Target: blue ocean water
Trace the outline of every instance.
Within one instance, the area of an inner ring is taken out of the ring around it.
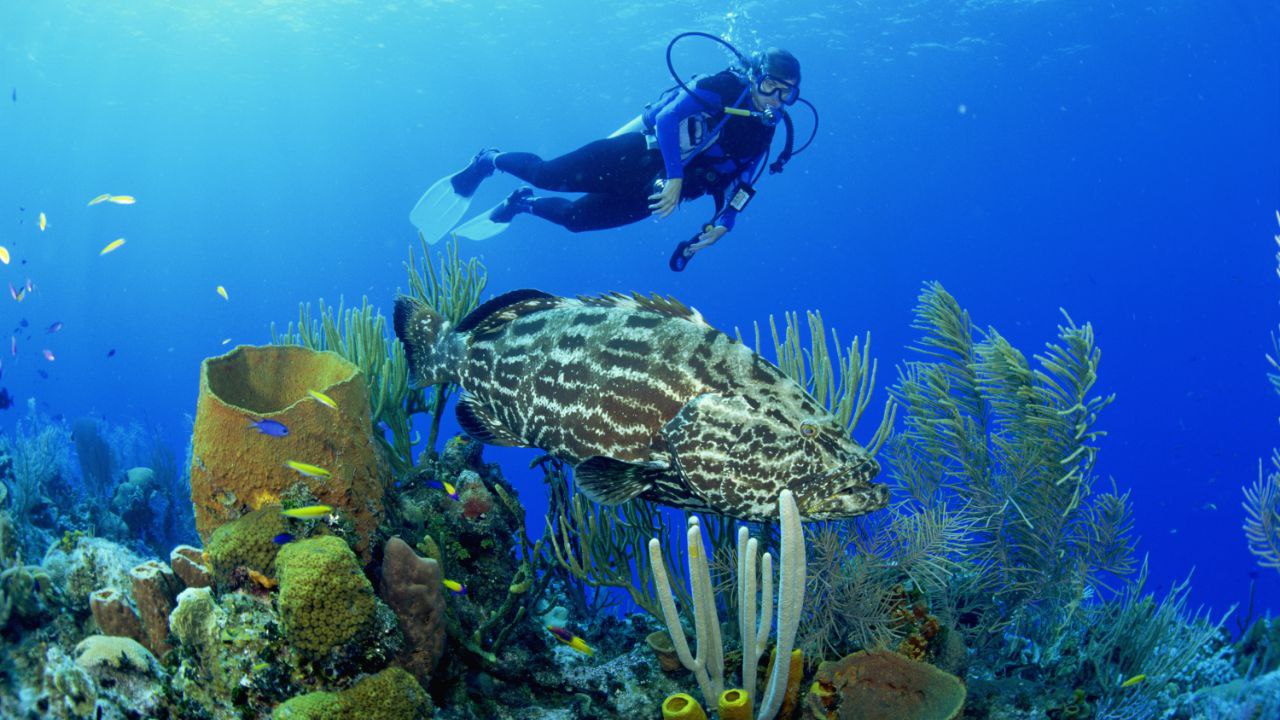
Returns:
[[[0,8],[0,241],[14,256],[0,279],[35,288],[23,302],[1,301],[0,324],[16,338],[16,357],[5,350],[1,383],[18,401],[0,419],[8,432],[30,398],[45,414],[142,421],[162,428],[176,449],[186,446],[201,360],[239,343],[264,343],[307,302],[368,299],[389,314],[414,234],[407,213],[425,187],[487,146],[555,155],[612,132],[671,83],[662,55],[669,39],[685,29],[718,33],[751,52],[774,44],[794,51],[804,66],[803,92],[822,113],[817,140],[780,175],[767,177],[735,231],[676,275],[665,268],[667,255],[711,214],[709,200],[690,203],[670,219],[574,236],[524,216],[501,236],[462,248],[485,261],[493,293],[526,286],[566,295],[635,290],[675,295],[722,328],[745,327],[784,311],[819,309],[845,341],[870,331],[883,387],[910,353],[912,308],[923,281],[939,280],[973,315],[1031,353],[1053,338],[1062,314],[1093,323],[1103,355],[1100,389],[1118,396],[1104,416],[1099,471],[1132,493],[1141,552],[1149,553],[1153,589],[1166,588],[1194,569],[1192,601],[1219,609],[1247,601],[1255,579],[1257,607],[1280,609],[1280,575],[1257,567],[1243,540],[1241,490],[1280,439],[1280,401],[1268,387],[1264,354],[1280,316],[1273,241],[1280,198],[1280,12],[1273,3],[932,2],[548,3],[4,3]],[[534,450],[488,450],[525,487],[531,518],[543,509],[537,477],[519,475]],[[677,62],[690,73],[722,68],[725,55],[695,41],[678,47]],[[475,207],[493,204],[518,184],[501,176],[483,185]],[[133,194],[136,206],[85,205],[100,193]],[[127,244],[105,257],[98,250],[120,236]],[[802,136],[812,121],[802,109],[795,116]]]

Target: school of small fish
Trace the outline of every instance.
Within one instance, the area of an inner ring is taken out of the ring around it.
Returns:
[[[21,303],[30,298],[36,289],[31,277],[26,277],[22,282],[7,280],[9,295],[14,302]],[[135,205],[138,201],[135,196],[127,194],[103,193],[93,197],[85,204],[89,207],[105,203],[121,206]],[[28,260],[21,256],[18,240],[0,246],[0,265],[9,266],[16,263],[26,267]],[[24,336],[27,341],[32,340],[30,324],[24,317],[13,330],[10,339],[10,354],[12,358],[19,359],[19,336]],[[48,212],[36,211],[35,228],[41,233],[55,234]],[[287,434],[287,428],[264,422],[256,427],[264,434],[282,436]],[[119,237],[104,245],[99,251],[99,255],[104,256],[114,252],[126,244],[125,237]],[[39,356],[50,363],[56,360],[55,348],[39,348]],[[45,334],[50,335],[60,332],[65,326],[62,321],[54,321],[46,327]],[[298,471],[326,478],[328,472],[315,466],[305,465],[306,469]],[[216,285],[216,291],[225,300],[230,300],[225,285]],[[315,398],[336,409],[336,405],[322,394]],[[109,348],[104,355],[109,358],[116,356],[116,348]],[[39,376],[47,379],[50,374],[42,370],[36,370]],[[3,387],[0,392],[6,398],[11,397]],[[0,410],[6,409],[11,403],[0,404]],[[34,343],[29,343],[25,347],[40,347]],[[228,337],[222,344],[230,342]],[[0,365],[0,377],[3,369]],[[25,207],[18,210],[25,212]]]

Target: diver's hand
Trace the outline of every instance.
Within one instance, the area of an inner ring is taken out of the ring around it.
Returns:
[[[661,191],[649,196],[650,203],[649,208],[658,218],[667,218],[678,206],[680,201],[683,178],[674,178],[666,181],[663,186]]]
[[[712,245],[729,232],[729,228],[722,226],[716,226],[698,235],[698,241],[689,246],[690,254],[701,250]]]

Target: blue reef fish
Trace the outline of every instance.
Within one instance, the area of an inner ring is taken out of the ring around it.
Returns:
[[[283,545],[293,541],[296,537],[289,533],[282,533],[277,535],[273,539],[273,543],[279,545]]]
[[[269,435],[275,437],[285,437],[289,435],[289,430],[285,425],[277,421],[269,419],[262,419],[252,423],[247,427],[256,428],[260,434]]]
[[[13,399],[6,388],[0,388],[0,410],[3,410],[7,409],[13,405]]]
[[[449,497],[454,500],[458,500],[456,488],[450,483],[436,480],[432,480],[427,483],[427,487],[431,487],[444,490]]]
[[[109,350],[106,354],[107,357],[113,357],[116,353],[116,349],[112,348],[113,349],[109,349]]]
[[[64,327],[64,322],[58,321],[51,324],[46,330],[46,334],[50,334],[55,333],[59,331]]]

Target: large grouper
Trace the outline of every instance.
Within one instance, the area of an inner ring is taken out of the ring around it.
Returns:
[[[395,302],[394,325],[405,351],[413,382],[420,386],[451,382],[463,388],[456,414],[465,433],[488,444],[539,448],[573,466],[577,486],[597,503],[618,504],[637,497],[667,505],[751,520],[776,519],[780,491],[790,488],[802,515],[815,520],[851,517],[886,507],[888,488],[871,482],[880,466],[828,410],[774,364],[705,322],[699,313],[670,298],[615,294],[567,299],[535,290],[517,290],[487,301],[453,327],[420,300],[402,296]]]

